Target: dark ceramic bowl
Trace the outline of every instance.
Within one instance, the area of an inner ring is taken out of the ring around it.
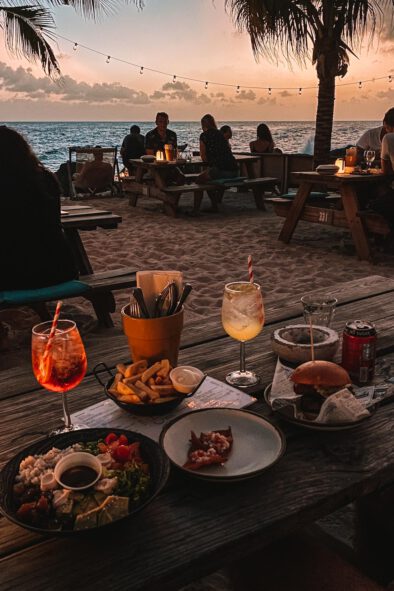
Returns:
[[[165,485],[169,476],[170,464],[168,459],[158,444],[151,439],[141,434],[123,429],[109,428],[94,428],[81,430],[49,437],[32,444],[19,453],[7,463],[0,473],[0,512],[10,520],[24,528],[28,529],[40,534],[56,536],[87,535],[100,529],[111,527],[118,521],[95,528],[84,530],[52,529],[31,525],[20,520],[16,513],[16,502],[13,490],[15,478],[19,471],[20,462],[29,455],[42,454],[54,447],[62,449],[79,442],[87,442],[105,438],[109,433],[122,434],[126,435],[130,443],[140,442],[141,457],[150,467],[150,486],[147,495],[142,502],[131,509],[128,515],[119,521],[130,518],[149,504],[160,492]]]

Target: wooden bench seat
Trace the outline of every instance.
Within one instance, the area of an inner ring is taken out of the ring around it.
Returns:
[[[199,184],[192,182],[188,184],[167,186],[160,189],[152,184],[131,182],[127,179],[123,179],[123,190],[130,195],[129,201],[131,206],[136,206],[138,198],[141,195],[157,198],[163,201],[165,213],[173,217],[177,216],[178,202],[183,193],[194,193],[194,210],[198,211],[202,202],[204,191],[206,191],[212,203],[213,208],[217,209],[218,204],[222,201],[224,193],[227,189],[234,187],[242,187],[246,189],[251,189],[253,192],[257,208],[261,210],[265,210],[263,198],[265,190],[272,189],[276,186],[278,179],[271,177],[264,177],[253,179],[230,179],[215,183],[214,181],[203,184]]]
[[[135,285],[135,271],[128,268],[124,268],[88,275],[80,276],[78,281],[70,282],[35,290],[18,290],[11,292],[1,292],[6,295],[2,301],[0,296],[0,309],[27,305],[37,312],[42,320],[49,320],[51,317],[46,306],[46,302],[75,297],[83,297],[91,302],[100,325],[107,327],[113,327],[113,322],[110,314],[115,311],[116,305],[112,291],[129,288]]]

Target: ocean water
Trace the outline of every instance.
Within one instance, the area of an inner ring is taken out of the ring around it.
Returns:
[[[128,133],[131,122],[7,122],[8,126],[15,128],[25,136],[44,165],[54,171],[68,158],[68,147],[73,146],[99,145],[108,147],[121,145],[124,136]],[[286,153],[313,153],[314,122],[310,121],[267,122],[271,130],[276,146]],[[332,149],[355,143],[365,129],[378,126],[379,121],[339,121],[334,123],[332,143]],[[255,138],[258,121],[222,121],[220,125],[226,123],[231,125],[233,132],[232,147],[234,151],[249,151],[249,142]],[[170,126],[178,135],[179,144],[187,143],[190,149],[199,149],[200,122],[173,122]],[[155,126],[151,122],[139,122],[143,135]]]

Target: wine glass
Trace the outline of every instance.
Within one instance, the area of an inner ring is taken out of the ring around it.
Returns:
[[[245,342],[254,339],[261,331],[264,324],[264,309],[260,285],[256,283],[244,282],[234,282],[225,285],[222,308],[222,321],[223,327],[227,334],[235,339],[240,341],[240,370],[229,373],[226,377],[226,381],[230,384],[239,387],[248,387],[259,383],[259,378],[254,372],[245,370]]]
[[[375,157],[376,155],[374,150],[365,150],[364,153],[364,158],[366,162],[368,168],[371,168],[373,161],[374,163]]]
[[[32,362],[34,375],[41,386],[50,391],[62,393],[62,398],[64,419],[64,426],[55,431],[50,435],[78,430],[86,426],[72,424],[67,401],[66,393],[81,382],[86,372],[87,362],[85,350],[75,322],[68,320],[58,320],[56,329],[52,340],[48,343],[52,325],[51,321],[40,323],[32,328]]]

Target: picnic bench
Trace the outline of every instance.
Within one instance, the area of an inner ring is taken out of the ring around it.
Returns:
[[[294,295],[283,301],[273,298],[266,300],[266,326],[261,334],[247,345],[247,364],[262,377],[262,383],[251,391],[259,398],[250,408],[279,426],[286,433],[287,452],[273,468],[252,480],[219,486],[189,478],[174,471],[167,486],[157,499],[132,519],[86,536],[66,539],[46,539],[18,527],[4,518],[0,518],[0,553],[2,560],[0,587],[3,591],[66,591],[83,587],[86,591],[143,591],[174,591],[182,585],[237,560],[247,560],[249,551],[261,551],[273,541],[299,530],[353,501],[358,509],[358,529],[364,531],[358,550],[364,558],[363,567],[372,572],[378,565],[371,560],[380,560],[379,568],[389,576],[393,568],[390,552],[379,553],[383,545],[393,546],[383,537],[382,524],[374,524],[375,532],[368,528],[366,505],[381,502],[381,491],[394,484],[394,453],[392,445],[392,426],[394,418],[394,405],[384,404],[366,421],[353,430],[333,433],[306,431],[286,423],[271,411],[262,398],[263,387],[271,381],[276,360],[270,349],[270,333],[285,323],[298,323],[301,319],[301,306]],[[59,399],[29,382],[31,372],[22,367],[18,371],[8,370],[0,374],[0,415],[3,421],[0,436],[0,459],[1,465],[48,429],[56,426],[59,415]],[[394,281],[385,277],[373,276],[360,280],[340,284],[323,292],[338,298],[337,313],[332,327],[340,332],[348,318],[366,318],[376,323],[378,331],[377,371],[382,380],[394,372]],[[179,363],[198,366],[212,376],[223,380],[227,372],[237,365],[239,344],[224,334],[215,317],[185,328]],[[73,412],[104,399],[104,394],[92,375],[90,366],[86,377],[69,402]],[[120,346],[120,336],[102,343],[99,357],[111,366],[129,360],[127,345]],[[386,513],[386,526],[393,522],[392,511]]]
[[[93,269],[79,232],[81,230],[95,230],[100,227],[106,229],[115,229],[122,220],[121,217],[108,211],[100,210],[87,206],[61,206],[61,219],[63,230],[72,250],[80,274],[79,279],[37,289],[19,290],[0,292],[0,309],[26,305],[33,309],[43,321],[49,319],[50,315],[46,303],[53,301],[75,297],[82,297],[89,300],[92,304],[100,325],[107,327],[113,327],[113,322],[110,314],[115,311],[115,300],[112,292],[135,285],[135,270],[124,268],[94,274]]]
[[[313,172],[294,172],[293,176],[301,182],[294,200],[279,198],[272,199],[275,212],[280,216],[286,218],[279,235],[278,239],[286,243],[290,242],[299,220],[333,226],[350,230],[359,260],[372,260],[372,255],[368,238],[368,232],[385,235],[390,232],[387,222],[382,217],[375,213],[363,210],[357,194],[357,189],[367,186],[373,188],[373,186],[382,183],[385,178],[382,174],[366,175],[347,174],[323,175]],[[307,202],[313,188],[321,185],[338,191],[338,196],[332,196],[317,203]],[[339,205],[333,207],[333,199],[339,201]]]
[[[164,212],[173,217],[177,215],[179,201],[182,195],[192,193],[194,197],[194,211],[198,213],[205,191],[212,202],[212,207],[215,211],[222,201],[225,191],[233,187],[247,191],[252,189],[257,209],[265,210],[263,198],[265,191],[273,191],[277,182],[277,178],[269,177],[263,177],[255,178],[253,165],[258,161],[258,157],[247,155],[234,155],[238,163],[244,167],[248,176],[231,179],[222,179],[202,184],[198,184],[194,182],[197,175],[193,173],[186,175],[187,180],[192,181],[182,185],[173,185],[168,182],[168,171],[178,166],[187,166],[187,163],[167,162],[163,163],[151,162],[145,162],[140,159],[133,159],[129,162],[136,167],[136,173],[134,178],[126,177],[122,178],[122,186],[123,192],[129,195],[129,204],[135,207],[140,197],[153,197],[161,200],[164,205]],[[207,166],[200,158],[196,157],[189,164],[203,168]],[[144,175],[148,172],[151,177],[147,179]]]

